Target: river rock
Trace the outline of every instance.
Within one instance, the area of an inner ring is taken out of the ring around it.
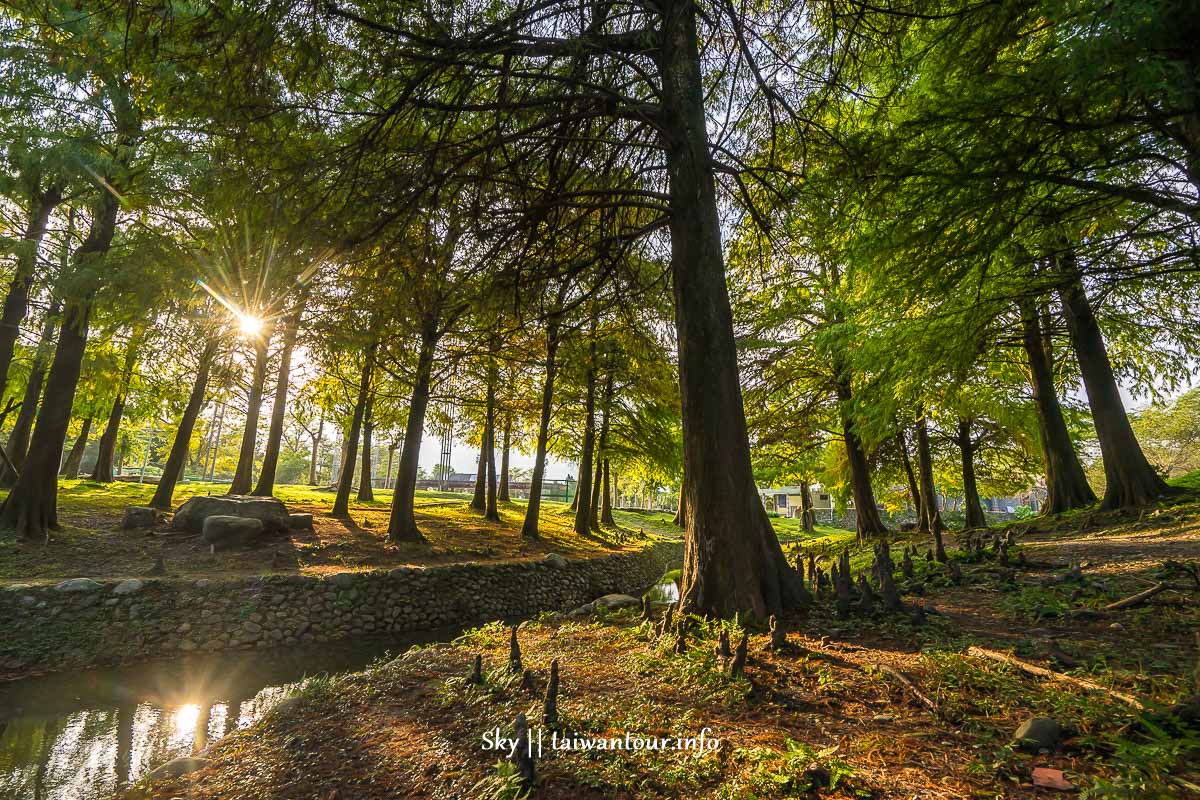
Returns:
[[[555,553],[549,553],[544,557],[543,562],[557,569],[563,569],[568,566],[568,562],[566,558],[559,554]]]
[[[121,581],[113,590],[113,594],[120,595],[130,595],[139,592],[144,586],[144,582],[140,580],[131,578]]]
[[[129,506],[125,510],[121,526],[121,530],[129,530],[153,527],[157,523],[159,514],[158,510],[147,506]]]
[[[173,530],[182,530],[194,533],[203,533],[205,519],[214,516],[240,517],[259,520],[267,533],[284,533],[290,529],[290,515],[286,506],[277,498],[228,495],[223,496],[195,496],[186,501],[175,514],[171,526]]]
[[[615,593],[613,594],[608,594],[598,598],[594,602],[594,606],[608,609],[616,609],[641,605],[641,601],[631,595]]]
[[[1033,717],[1024,721],[1016,731],[1013,740],[1020,748],[1035,752],[1042,750],[1055,750],[1061,741],[1063,733],[1060,725],[1055,719],[1047,717]]]
[[[54,586],[54,590],[58,592],[70,593],[77,592],[90,592],[97,591],[103,588],[101,584],[89,578],[74,578],[63,581]]]
[[[180,777],[203,768],[208,764],[208,760],[204,758],[188,756],[175,758],[168,761],[154,769],[147,774],[146,779],[151,782],[161,780]]]
[[[262,520],[246,517],[223,515],[212,515],[204,519],[201,539],[206,544],[222,547],[253,544],[264,534],[264,524]]]

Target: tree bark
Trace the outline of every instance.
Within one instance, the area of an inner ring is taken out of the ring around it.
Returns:
[[[900,430],[897,435],[897,440],[904,469],[916,518],[916,527],[918,531],[928,533],[928,521],[917,479],[913,469],[911,457],[909,453],[907,441],[904,431]]]
[[[524,538],[535,539],[539,538],[539,519],[541,496],[547,455],[549,428],[551,420],[555,378],[557,370],[556,357],[558,342],[559,321],[556,315],[548,320],[546,334],[546,363],[537,439],[535,449],[535,461],[531,477],[529,497],[521,533]]]
[[[1092,505],[1097,499],[1090,485],[1071,439],[1058,397],[1054,381],[1052,348],[1042,329],[1037,309],[1031,300],[1024,298],[1019,303],[1022,322],[1023,343],[1030,369],[1032,394],[1038,422],[1047,493],[1043,513],[1054,515],[1073,509]]]
[[[59,529],[57,514],[57,474],[86,343],[92,296],[86,295],[80,299],[68,300],[65,305],[62,331],[47,381],[44,401],[36,422],[27,459],[16,483],[0,509],[0,530],[15,530],[19,536],[32,539],[48,536],[49,532]],[[104,253],[111,238],[111,232],[105,241],[105,249],[88,251]],[[115,221],[116,212],[114,204],[110,225]],[[97,222],[103,224],[102,216]]]
[[[398,473],[394,490],[388,533],[389,539],[396,542],[424,542],[425,538],[417,527],[414,512],[415,493],[424,421],[427,413],[432,377],[432,366],[439,336],[434,322],[427,320],[422,331],[422,336]]]
[[[271,418],[264,454],[264,459],[257,484],[251,493],[256,496],[272,496],[279,457],[285,419],[291,360],[305,303],[307,292],[303,292],[298,300],[296,307],[286,322],[274,395]]]
[[[801,488],[802,530],[809,533],[815,533],[815,528],[814,512],[810,485],[808,481],[801,481]]]
[[[595,531],[600,531],[600,505],[602,501],[603,474],[602,469],[604,462],[607,458],[606,452],[610,421],[610,412],[612,400],[614,373],[610,367],[606,380],[602,404],[602,420],[594,458],[596,469],[592,491],[590,510],[590,528]]]
[[[71,479],[77,478],[79,474],[83,457],[85,453],[92,424],[92,418],[88,417],[83,421],[80,432],[67,456],[60,473],[64,477]]]
[[[246,420],[239,452],[239,456],[229,494],[234,495],[248,494],[251,490],[256,449],[257,434],[267,367],[269,331],[265,330],[254,339],[255,356],[251,381],[248,394]]]
[[[62,188],[52,185],[32,199],[29,217],[19,245],[16,265],[0,315],[0,398],[6,393],[8,375],[21,325],[28,311],[29,296],[36,273],[38,248],[47,228],[49,219],[54,209],[62,200]]]
[[[134,333],[131,337],[128,345],[116,395],[105,429],[100,439],[97,452],[97,459],[91,476],[92,480],[100,482],[112,482],[114,478],[114,460],[122,416],[128,390],[136,363],[140,341],[140,333]]]
[[[345,461],[341,469],[335,501],[332,511],[332,516],[345,518],[349,516],[349,500],[355,473],[359,437],[370,392],[375,356],[378,344],[377,340],[372,340],[365,353],[357,397],[349,431],[347,436]]]
[[[498,496],[498,502],[510,502],[510,459],[511,435],[511,416],[506,416],[504,428],[504,432],[499,479]]]
[[[580,463],[574,522],[574,532],[580,536],[587,536],[590,530],[592,482],[593,474],[593,458],[595,447],[595,397],[596,369],[595,365],[596,347],[595,339],[592,338],[589,348],[589,356],[586,375],[585,414],[585,424]]]
[[[203,407],[211,366],[218,349],[219,341],[215,335],[208,340],[200,356],[195,377],[189,398],[185,407],[159,481],[149,506],[170,511],[173,504],[173,493],[178,481],[182,476],[195,424]]]
[[[872,484],[870,467],[865,451],[857,434],[851,414],[852,391],[850,382],[840,359],[835,359],[836,388],[839,401],[844,443],[851,474],[851,485],[855,508],[856,527],[859,539],[864,541],[887,534],[887,530],[879,515]]]
[[[936,489],[934,484],[932,458],[926,418],[923,412],[917,423],[918,465],[920,480],[921,496],[926,499],[923,504],[929,529],[935,539],[935,557],[939,563],[945,563],[947,559],[942,536],[944,529],[938,506]]]
[[[478,462],[476,479],[472,502],[468,505],[471,509],[480,512],[486,512],[487,506],[487,451],[488,427],[486,419],[481,433],[480,453]]]
[[[686,478],[686,472],[681,476],[680,481],[676,513],[672,521],[673,524],[681,528],[686,528],[686,501],[687,493],[685,484]]]
[[[1148,462],[1133,432],[1120,395],[1102,334],[1087,297],[1073,254],[1068,254],[1059,260],[1059,269],[1065,281],[1059,292],[1077,360],[1081,371],[1101,451],[1106,479],[1105,493],[1101,505],[1102,510],[1146,505],[1161,497],[1174,493]]]
[[[688,612],[728,617],[740,612],[762,619],[806,603],[805,590],[797,574],[787,563],[754,484],[722,249],[713,162],[708,144],[695,5],[691,0],[665,0],[660,6],[662,18],[658,73],[662,81],[662,124],[669,187],[671,263],[680,376],[688,518],[680,607]]]
[[[46,371],[53,346],[56,319],[60,311],[60,303],[55,298],[48,312],[36,350],[29,377],[18,414],[8,440],[6,449],[10,460],[19,469],[23,463],[29,446],[29,441],[40,400]],[[10,488],[18,477],[5,467],[0,473],[0,485]]]
[[[610,476],[610,460],[606,455],[603,459],[603,483],[602,502],[600,519],[602,524],[612,526],[616,525],[615,519],[612,512],[612,484]]]
[[[485,520],[500,522],[498,511],[498,490],[495,454],[496,406],[495,388],[498,377],[495,362],[492,358],[489,365],[488,382],[486,404],[486,423],[485,438],[487,481]]]
[[[974,463],[974,458],[976,446],[971,436],[972,422],[969,418],[962,418],[958,421],[957,442],[961,453],[963,482],[965,501],[965,528],[970,529],[987,527],[987,521],[980,501]]]
[[[318,463],[320,443],[322,439],[324,423],[324,408],[320,413],[317,431],[313,439],[308,482],[309,486],[316,486],[318,482]]]
[[[374,500],[373,488],[372,484],[373,480],[373,414],[374,392],[367,397],[367,404],[364,414],[363,430],[362,459],[359,486],[357,501],[368,502]]]

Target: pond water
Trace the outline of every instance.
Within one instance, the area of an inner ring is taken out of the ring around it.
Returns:
[[[172,661],[56,674],[0,684],[0,800],[90,800],[110,797],[114,792],[170,758],[193,753],[228,732],[252,724],[304,677],[360,669],[383,656],[400,654],[411,645],[449,640],[458,634],[457,628],[384,637],[288,647],[276,650],[186,656]]]

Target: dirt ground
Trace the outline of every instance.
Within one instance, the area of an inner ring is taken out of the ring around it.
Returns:
[[[520,675],[508,671],[508,631],[494,623],[450,644],[415,651],[365,673],[314,681],[259,725],[222,740],[205,753],[206,767],[191,775],[138,788],[156,798],[322,798],[516,798],[518,787],[502,754],[483,748],[493,727],[511,737],[517,713],[526,713],[535,733],[543,728],[541,696],[553,658],[561,665],[560,730],[586,738],[635,736],[720,739],[716,751],[542,751],[533,798],[562,799],[845,797],[927,798],[1084,796],[1137,798],[1200,797],[1200,731],[1166,712],[1195,691],[1200,584],[1189,570],[1200,566],[1200,504],[1193,502],[1136,518],[1116,515],[1020,525],[1014,557],[1024,552],[1026,568],[1005,567],[997,556],[956,551],[964,576],[956,586],[941,566],[917,558],[915,580],[904,583],[906,614],[836,617],[826,596],[804,615],[786,620],[788,647],[773,653],[762,630],[751,629],[745,678],[731,678],[713,650],[722,624],[736,645],[743,631],[737,624],[691,619],[682,654],[673,633],[659,634],[633,610],[580,621],[551,617],[521,626],[520,640],[533,685],[523,689]],[[1013,732],[1029,716],[1052,716],[1065,729],[1061,747],[1030,753],[1013,744]],[[970,646],[996,651],[1096,686],[1031,675],[1009,664],[968,653]],[[1143,603],[1106,613],[1102,607],[1162,581],[1170,586]],[[1061,770],[1069,791],[1035,787],[1034,771]],[[475,653],[484,657],[485,684],[473,686],[465,678]],[[916,605],[928,611],[923,625],[908,616]],[[1080,578],[1065,579],[1073,562],[1082,562]],[[1144,705],[1142,712],[1112,690]]]

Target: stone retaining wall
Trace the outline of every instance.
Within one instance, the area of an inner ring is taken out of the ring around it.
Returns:
[[[43,586],[10,586],[0,591],[0,676],[168,656],[181,652],[243,649],[307,641],[329,641],[356,636],[480,623],[496,619],[525,617],[549,610],[568,610],[612,592],[632,593],[645,588],[682,560],[682,543],[660,541],[638,552],[575,560],[552,555],[539,562],[516,562],[417,567],[323,576],[281,575],[228,580],[138,579],[99,581],[81,578]]]

